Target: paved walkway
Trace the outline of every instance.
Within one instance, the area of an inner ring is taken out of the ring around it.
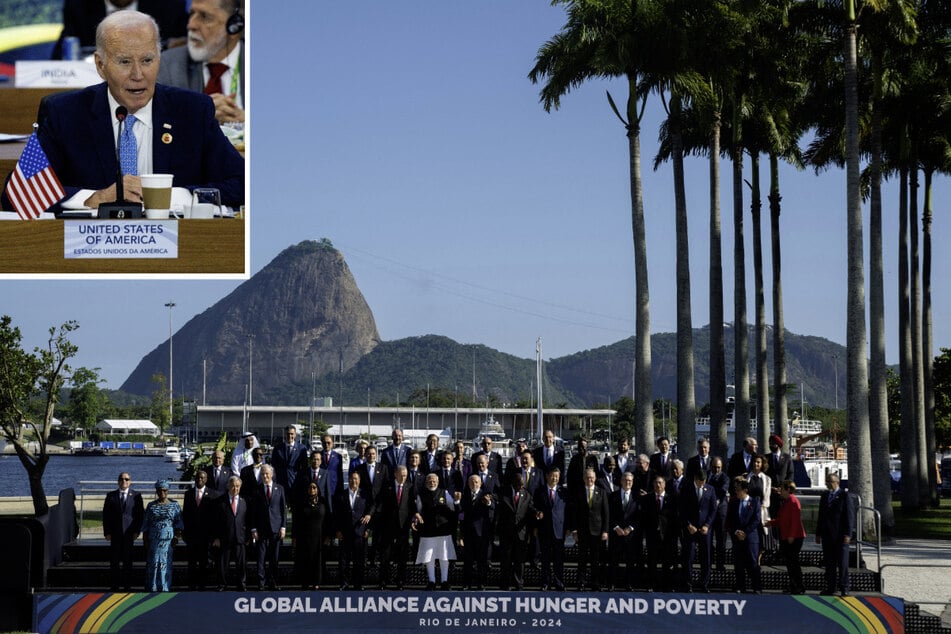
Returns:
[[[900,539],[882,548],[881,567],[884,594],[901,597],[910,602],[918,603],[923,612],[941,616],[944,627],[951,627],[951,541],[941,540]],[[873,549],[864,548],[863,555],[869,570],[878,570],[878,562]]]

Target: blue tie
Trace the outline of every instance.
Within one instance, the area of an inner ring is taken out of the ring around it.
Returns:
[[[121,135],[119,148],[120,152],[120,163],[123,175],[137,175],[137,146],[135,137],[133,133],[133,127],[137,119],[132,115],[127,115],[125,122],[125,126]]]

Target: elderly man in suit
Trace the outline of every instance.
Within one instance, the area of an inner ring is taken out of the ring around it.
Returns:
[[[682,558],[684,570],[684,584],[688,592],[693,592],[692,571],[695,557],[699,549],[700,567],[700,585],[703,592],[709,592],[711,576],[711,541],[718,503],[715,491],[706,483],[707,477],[706,472],[701,468],[696,471],[690,484],[683,487],[678,498],[678,512],[682,533]]]
[[[228,482],[228,491],[226,495],[219,496],[213,515],[214,520],[212,530],[212,546],[219,549],[218,569],[219,583],[217,590],[222,592],[227,584],[227,575],[232,559],[235,563],[237,591],[246,591],[246,546],[250,539],[249,510],[248,501],[241,497],[242,480],[238,477],[233,475]]]
[[[574,537],[579,546],[578,581],[579,590],[583,589],[586,569],[590,565],[590,577],[587,583],[592,591],[601,591],[601,550],[607,546],[610,520],[609,515],[608,493],[595,485],[597,477],[595,468],[588,468],[584,474],[584,486],[580,494],[574,498],[574,512],[571,519]]]
[[[696,472],[703,469],[708,479],[710,474],[712,457],[710,454],[710,443],[708,439],[704,438],[697,441],[697,454],[689,458],[687,461],[684,475],[687,482],[694,482]]]
[[[629,591],[633,590],[635,581],[637,560],[633,549],[635,529],[638,522],[639,506],[638,501],[639,495],[633,489],[634,477],[630,471],[625,471],[620,478],[620,487],[609,496],[609,523],[611,530],[609,537],[609,552],[612,563],[609,569],[610,578],[606,580],[614,586],[619,586]],[[624,565],[623,578],[621,574],[621,564]]]
[[[251,524],[252,541],[257,542],[257,563],[258,589],[278,590],[277,577],[279,548],[286,534],[287,520],[287,501],[284,488],[274,481],[274,471],[272,465],[263,465],[261,476],[261,482],[258,486],[259,490]]]
[[[472,474],[468,480],[466,490],[462,492],[460,503],[461,515],[461,535],[460,543],[464,549],[463,585],[469,589],[484,590],[488,575],[490,548],[493,538],[493,526],[496,503],[493,493],[489,491],[477,474]]]
[[[158,82],[207,94],[214,100],[216,118],[221,122],[244,122],[245,67],[243,0],[192,0],[187,25],[187,47],[172,48],[163,53]]]
[[[821,495],[816,526],[816,542],[822,546],[825,575],[825,588],[820,594],[833,595],[837,588],[842,596],[847,596],[850,590],[849,567],[849,552],[851,540],[854,535],[856,510],[855,503],[848,491],[841,488],[839,476],[833,472],[826,476],[827,491]]]
[[[568,504],[567,490],[559,485],[561,473],[557,467],[553,467],[546,474],[546,485],[537,489],[533,500],[536,511],[536,518],[542,565],[542,591],[552,589],[564,591],[564,542],[566,531],[565,523]]]
[[[473,472],[477,471],[476,467],[478,458],[485,455],[488,468],[496,477],[498,482],[501,482],[504,474],[504,468],[502,458],[498,452],[493,450],[493,441],[491,437],[485,436],[481,442],[482,450],[473,454],[470,461],[473,468]]]
[[[391,582],[391,568],[396,566],[395,588],[402,591],[405,580],[405,574],[409,548],[409,537],[413,519],[415,518],[417,489],[407,481],[408,470],[405,465],[397,465],[392,479],[386,483],[382,490],[376,505],[378,520],[374,539],[379,540],[380,562],[381,569],[380,580],[380,588],[385,590]]]
[[[230,468],[224,464],[225,454],[222,450],[216,450],[212,456],[212,464],[204,468],[207,475],[207,485],[215,491],[219,495],[227,494],[228,486],[228,481],[232,475],[239,475],[232,472]]]
[[[283,440],[277,444],[271,452],[270,463],[274,470],[274,479],[289,495],[295,488],[295,481],[298,473],[308,465],[308,452],[301,442],[297,440],[297,430],[295,426],[289,425],[285,427]]]
[[[182,517],[184,524],[182,535],[186,545],[188,564],[188,589],[193,590],[204,590],[207,576],[210,539],[213,518],[211,510],[215,506],[214,501],[218,496],[218,492],[207,484],[209,475],[204,471],[200,470],[195,473],[194,485],[185,492],[183,503]]]
[[[190,191],[198,187],[210,187],[220,190],[222,204],[234,207],[244,204],[244,160],[222,132],[214,116],[214,105],[210,97],[155,83],[159,68],[159,29],[152,17],[136,11],[118,11],[105,18],[97,29],[96,69],[105,82],[81,90],[51,95],[42,101],[38,115],[38,140],[66,193],[66,199],[49,208],[54,213],[62,212],[62,205],[97,208],[101,203],[115,202],[118,162],[116,144],[119,124],[116,113],[120,106],[126,110],[120,147],[125,201],[142,202],[141,174],[165,173],[174,175],[173,187]],[[3,208],[13,208],[4,194]]]
[[[673,584],[673,571],[676,565],[677,547],[680,532],[677,517],[677,498],[666,490],[667,480],[659,474],[654,476],[652,483],[653,492],[641,497],[641,521],[647,549],[647,568],[646,575],[648,592],[659,586],[663,590],[669,590]],[[656,572],[658,564],[662,565],[660,575]]]
[[[321,439],[322,443],[322,468],[328,471],[328,484],[329,490],[332,496],[336,496],[342,492],[346,485],[343,475],[343,461],[341,455],[334,450],[334,441],[332,435],[328,434],[324,434]]]
[[[339,497],[334,506],[337,525],[337,535],[340,541],[339,568],[341,590],[353,589],[361,590],[363,586],[369,528],[375,512],[374,505],[368,494],[361,486],[361,474],[356,471],[350,473],[348,480],[349,485]]]
[[[754,437],[748,437],[744,440],[743,449],[734,453],[730,458],[727,467],[727,475],[732,482],[737,477],[751,472],[753,468],[752,462],[754,457],[757,455],[758,443]]]
[[[131,478],[129,472],[121,472],[118,477],[118,488],[108,493],[105,498],[103,508],[103,533],[106,540],[110,542],[110,559],[111,589],[116,592],[121,587],[127,590],[131,589],[132,554],[133,544],[140,534],[144,515],[144,508],[142,496],[131,488]]]
[[[521,473],[517,471],[512,474],[510,484],[497,492],[498,496],[495,517],[495,533],[498,537],[499,545],[499,558],[501,565],[498,587],[502,590],[524,590],[524,563],[528,555],[531,533],[535,512],[531,491],[525,487]],[[527,448],[523,453],[523,457],[531,455]]]
[[[535,465],[545,473],[554,468],[559,469],[559,473],[564,474],[566,467],[564,450],[558,448],[555,444],[555,437],[553,431],[549,429],[543,432],[542,441],[542,445],[535,448],[533,454]]]

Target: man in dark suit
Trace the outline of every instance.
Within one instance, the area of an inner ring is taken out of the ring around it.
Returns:
[[[425,444],[425,450],[420,453],[420,468],[424,474],[428,474],[437,470],[441,464],[439,457],[440,453],[439,448],[439,437],[435,434],[429,434],[426,439]]]
[[[363,585],[369,527],[374,514],[374,506],[368,495],[361,486],[361,474],[355,471],[348,476],[349,485],[339,497],[334,506],[337,523],[337,535],[340,540],[339,569],[341,590],[353,589],[361,590]]]
[[[495,533],[498,537],[499,545],[499,559],[501,563],[499,586],[501,590],[524,590],[524,563],[528,555],[531,533],[535,512],[532,494],[524,485],[521,472],[516,471],[513,475],[509,486],[503,487],[498,493],[495,517]],[[530,452],[526,449],[523,453],[523,457],[530,457]]]
[[[730,459],[727,468],[727,475],[731,482],[738,476],[747,474],[752,471],[752,460],[757,454],[758,443],[754,437],[747,437],[744,442],[743,449],[733,454]]]
[[[472,472],[472,465],[469,459],[465,458],[466,448],[465,442],[458,440],[454,444],[452,452],[453,456],[452,467],[460,473],[463,484]]]
[[[277,581],[278,558],[280,545],[286,534],[287,518],[287,502],[284,488],[274,481],[274,471],[272,465],[263,465],[257,502],[253,508],[253,518],[251,522],[251,530],[252,540],[257,542],[257,563],[258,589],[278,590]]]
[[[249,512],[247,500],[240,496],[242,481],[238,476],[232,476],[228,482],[228,493],[217,499],[213,515],[214,519],[212,530],[212,546],[219,549],[218,572],[219,580],[218,591],[223,591],[227,584],[227,575],[232,559],[234,560],[237,580],[236,585],[238,591],[246,591],[246,545],[250,539]]]
[[[106,16],[106,3],[101,0],[65,0],[63,4],[63,30],[52,51],[51,59],[63,59],[63,42],[66,37],[78,37],[81,48],[89,49],[95,46],[96,27]],[[188,18],[184,0],[137,0],[137,10],[152,16],[158,24],[160,32],[165,40],[174,40],[173,44],[182,44],[186,34],[186,25]],[[111,0],[110,4],[120,9],[124,9],[132,4],[131,0]]]
[[[332,512],[332,504],[334,493],[330,488],[329,475],[328,471],[323,468],[323,453],[316,451],[310,455],[309,466],[300,472],[295,483],[296,491],[292,492],[292,506],[307,499],[307,488],[312,481],[318,485],[318,496],[327,506],[327,511]]]
[[[761,507],[759,499],[749,496],[749,482],[743,478],[734,483],[734,496],[729,500],[726,521],[727,532],[731,535],[734,561],[736,592],[745,592],[747,575],[751,580],[752,591],[756,594],[761,593],[761,580],[760,567],[758,559],[760,547],[759,530],[761,523]]]
[[[492,449],[493,443],[491,436],[482,437],[481,450],[473,454],[470,461],[473,468],[473,472],[477,471],[477,461],[480,456],[486,456],[488,468],[496,477],[501,483],[504,471],[503,462],[500,454]]]
[[[395,563],[396,569],[395,585],[397,590],[402,590],[405,579],[406,564],[409,550],[409,536],[416,511],[416,488],[408,482],[408,471],[405,465],[397,465],[394,471],[394,478],[383,487],[376,506],[378,519],[377,535],[380,543],[381,589],[385,589],[391,582],[391,570]]]
[[[574,501],[574,511],[571,522],[575,539],[579,546],[578,575],[578,590],[584,589],[585,570],[590,564],[590,578],[588,584],[593,591],[601,591],[601,550],[607,546],[609,526],[609,514],[608,493],[594,485],[597,478],[596,469],[590,468],[584,472],[584,487]]]
[[[543,431],[542,442],[542,446],[535,448],[533,455],[536,466],[546,473],[556,467],[562,475],[566,468],[564,450],[558,448],[554,443],[554,434],[551,429]]]
[[[207,485],[220,495],[227,493],[228,489],[228,481],[233,474],[230,468],[224,464],[225,454],[220,450],[216,450],[212,456],[212,464],[204,468],[207,475]]]
[[[662,436],[657,439],[656,444],[658,451],[650,456],[650,469],[653,473],[661,475],[668,481],[673,475],[673,461],[674,457],[670,450],[670,440],[666,437]]]
[[[454,462],[452,453],[447,451],[442,453],[439,457],[440,467],[435,472],[439,479],[439,488],[453,494],[457,492],[461,492],[465,487],[467,480],[463,475],[463,473]]]
[[[481,486],[486,489],[489,494],[494,493],[495,489],[500,485],[500,477],[489,468],[489,459],[487,454],[481,454],[473,459],[473,472],[472,476],[478,476],[481,480]]]
[[[392,444],[383,451],[379,461],[386,466],[390,474],[394,474],[396,466],[406,466],[406,461],[409,450],[403,446],[403,434],[402,430],[397,428],[392,431]]]
[[[464,548],[463,585],[469,589],[483,590],[487,581],[490,549],[493,538],[492,530],[496,503],[493,495],[484,485],[479,475],[474,474],[469,477],[466,490],[462,492],[460,503],[462,537],[460,541]]]
[[[636,465],[636,456],[630,453],[630,440],[625,436],[618,438],[617,447],[618,451],[614,456],[617,468],[620,474],[627,472],[634,472]]]
[[[855,503],[850,494],[839,486],[841,481],[836,473],[829,473],[826,478],[826,486],[828,490],[821,495],[816,526],[816,543],[822,545],[825,574],[825,588],[821,594],[826,595],[834,594],[837,588],[843,597],[850,592],[849,566],[849,552],[851,540],[855,531],[855,518],[856,512]]]
[[[211,96],[215,103],[217,119],[222,122],[232,121],[241,122],[245,121],[245,89],[244,82],[246,63],[244,47],[243,18],[243,0],[191,0],[191,16],[188,22],[188,35],[187,46],[169,49],[162,54],[159,83],[206,93]]]
[[[792,461],[789,454],[782,452],[784,442],[780,436],[774,434],[769,437],[769,445],[770,451],[767,455],[767,467],[766,472],[770,477],[772,484],[769,507],[771,516],[776,517],[784,501],[780,493],[782,484],[787,480],[794,480],[794,471]],[[774,536],[778,538],[778,533]]]
[[[103,507],[103,535],[110,544],[110,557],[111,589],[116,592],[120,587],[128,591],[131,587],[132,555],[133,544],[140,534],[144,515],[144,507],[141,495],[131,488],[131,477],[127,471],[118,475],[118,488],[106,495]]]
[[[297,439],[297,429],[292,425],[287,425],[284,430],[284,439],[275,446],[271,453],[270,464],[274,470],[274,479],[284,490],[288,494],[295,490],[295,481],[298,473],[307,467],[308,461],[308,451]]]
[[[188,590],[204,590],[206,584],[212,523],[213,519],[211,510],[215,507],[214,499],[219,495],[212,487],[207,485],[208,477],[206,471],[196,471],[194,485],[185,492],[183,503],[182,517],[184,525],[182,535],[186,544],[188,563]]]
[[[705,470],[701,468],[696,471],[692,481],[692,486],[685,486],[678,497],[678,513],[681,524],[682,536],[682,559],[684,570],[684,584],[688,593],[693,591],[692,574],[694,559],[699,549],[700,567],[700,585],[704,593],[709,591],[711,572],[711,541],[713,525],[716,517],[718,500],[713,488],[706,484],[707,477]]]
[[[542,590],[554,589],[560,591],[564,590],[564,547],[566,510],[568,505],[567,490],[559,485],[561,473],[557,466],[546,472],[546,486],[540,487],[536,492],[533,500],[535,509],[542,564]]]
[[[37,119],[39,124],[38,139],[66,193],[66,200],[51,206],[52,213],[60,212],[63,204],[97,208],[100,204],[116,200],[117,151],[116,146],[118,123],[115,114],[118,105],[129,111],[123,127],[136,137],[126,152],[130,160],[123,171],[124,197],[128,202],[142,201],[141,173],[165,173],[174,175],[173,188],[213,187],[220,191],[222,203],[235,208],[244,204],[244,160],[222,132],[214,116],[214,105],[209,97],[189,91],[156,84],[159,62],[158,29],[150,16],[134,11],[118,11],[101,22],[105,45],[95,56],[97,70],[105,82],[81,90],[50,95],[41,104]],[[10,209],[10,201],[3,195],[3,208]],[[135,60],[136,64],[122,63],[118,60]]]
[[[609,454],[605,454],[602,463],[601,467],[597,474],[596,486],[604,491],[608,496],[619,488],[621,472],[617,469],[614,457]]]
[[[606,579],[613,586],[618,586],[632,592],[635,583],[637,559],[633,550],[635,529],[638,522],[639,509],[637,492],[633,490],[634,476],[629,470],[621,475],[620,488],[609,495],[609,523],[611,530],[609,537],[609,548],[611,564],[609,571],[610,578]],[[623,577],[621,573],[621,564],[624,565]]]
[[[334,442],[333,438],[329,433],[322,436],[322,468],[328,471],[328,486],[332,497],[341,494],[345,486],[345,481],[343,475],[343,464],[342,457],[334,449]]]
[[[710,445],[709,440],[704,438],[697,441],[697,454],[687,460],[684,476],[687,482],[693,482],[696,474],[698,470],[703,470],[706,475],[705,480],[709,478],[710,473],[712,456],[710,454]]]
[[[259,490],[258,486],[261,482],[262,470],[264,466],[263,451],[262,447],[257,447],[252,450],[252,464],[243,467],[240,472],[240,477],[242,481],[241,495],[251,503],[259,496]]]
[[[676,497],[669,494],[666,490],[666,479],[658,473],[653,480],[653,492],[641,498],[641,518],[647,551],[647,570],[645,575],[649,592],[658,586],[663,590],[668,591],[673,584],[673,571],[676,565],[677,547],[679,536],[679,527],[677,519]],[[661,572],[658,576],[657,564],[661,563]]]
[[[563,481],[568,488],[568,492],[572,499],[576,498],[584,487],[584,474],[587,469],[592,468],[596,473],[599,467],[596,456],[588,452],[588,439],[583,436],[578,436],[575,453],[571,456],[568,467],[566,476]]]
[[[515,444],[513,455],[505,463],[503,478],[503,485],[510,486],[513,474],[522,470],[522,454],[528,445],[525,441],[520,439]]]
[[[360,484],[361,488],[367,495],[370,501],[374,502],[380,494],[386,484],[390,481],[391,477],[387,467],[378,461],[378,456],[376,447],[372,445],[366,448],[365,455],[366,462],[358,466],[355,472],[360,475]]]
[[[523,485],[529,492],[532,496],[539,487],[544,486],[545,482],[544,474],[542,470],[536,467],[533,452],[527,448],[522,451],[521,469],[518,473],[522,478]]]

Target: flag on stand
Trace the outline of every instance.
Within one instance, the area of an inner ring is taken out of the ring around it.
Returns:
[[[65,191],[49,163],[48,159],[42,148],[34,131],[28,141],[8,182],[5,192],[20,218],[25,220],[36,219],[46,210],[65,196]]]

